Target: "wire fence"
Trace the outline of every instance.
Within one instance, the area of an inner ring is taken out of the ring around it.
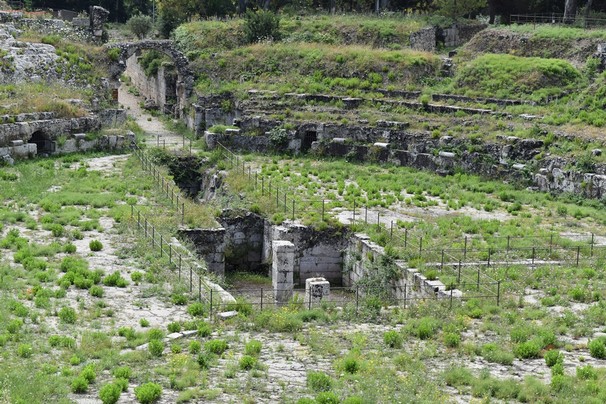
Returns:
[[[512,14],[510,17],[510,22],[518,24],[548,24],[557,25],[562,24],[580,26],[587,28],[594,27],[601,27],[606,26],[606,19],[602,18],[587,18],[580,16],[574,16],[565,18],[565,14],[551,13],[546,14]]]
[[[202,267],[194,263],[190,256],[184,255],[182,250],[174,247],[169,238],[162,234],[142,212],[133,205],[131,205],[131,219],[136,222],[137,228],[150,243],[153,251],[159,253],[160,259],[164,257],[168,259],[169,266],[172,271],[176,271],[178,282],[185,281],[189,286],[189,291],[192,295],[197,291],[198,301],[203,302],[210,303],[210,288],[207,287],[202,280]]]
[[[386,295],[386,289],[371,289],[363,286],[343,287],[330,287],[330,293],[319,297],[312,295],[312,289],[293,289],[291,298],[286,302],[276,302],[275,294],[285,292],[271,288],[250,288],[230,289],[226,290],[237,299],[237,303],[219,303],[215,300],[210,309],[211,313],[226,310],[237,310],[244,306],[248,306],[253,311],[257,311],[286,306],[309,310],[316,308],[338,307],[343,308],[348,307],[356,311],[371,305],[376,307],[378,295],[380,307],[386,305],[407,307],[410,305],[425,301],[441,301],[451,308],[455,305],[473,299],[491,300],[499,306],[501,297],[500,283],[488,284],[467,283],[463,282],[458,286],[470,292],[462,295],[451,289],[440,294],[424,295],[413,285],[406,284],[396,287],[397,292]]]

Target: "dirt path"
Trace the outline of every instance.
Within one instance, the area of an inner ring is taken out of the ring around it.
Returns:
[[[140,104],[143,100],[142,97],[138,97],[131,93],[127,85],[123,82],[119,90],[118,102],[127,110],[128,115],[135,119],[136,123],[141,127],[147,136],[147,143],[159,146],[165,146],[168,148],[179,148],[183,147],[183,136],[179,135],[168,130],[162,121],[141,108]]]

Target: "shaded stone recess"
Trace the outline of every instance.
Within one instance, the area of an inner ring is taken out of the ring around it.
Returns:
[[[195,229],[179,228],[178,233],[180,238],[190,241],[194,245],[194,249],[197,256],[203,259],[206,263],[209,271],[219,276],[224,276],[225,272],[225,237],[226,231],[224,228],[212,229]]]
[[[125,73],[130,78],[132,83],[139,91],[142,96],[146,98],[145,103],[147,109],[158,109],[165,114],[174,115],[175,111],[177,88],[177,74],[173,66],[169,64],[162,64],[158,69],[156,74],[148,77],[139,63],[137,55],[133,55],[127,61],[127,65]]]
[[[264,237],[263,233],[265,228],[265,219],[257,214],[227,209],[222,212],[218,220],[225,230],[225,247],[224,251],[225,257],[225,272],[236,271],[259,272],[263,270],[264,266],[262,259]]]
[[[295,246],[294,279],[295,285],[304,286],[306,279],[320,276],[326,278],[332,285],[341,285],[343,260],[342,252],[346,244],[345,234],[340,230],[330,229],[319,231],[307,226],[289,222],[281,225],[272,225],[266,221],[264,237],[263,261],[268,260],[271,256],[272,243],[278,240],[284,240],[292,242]]]

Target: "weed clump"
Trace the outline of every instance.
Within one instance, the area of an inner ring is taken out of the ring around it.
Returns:
[[[383,335],[383,340],[385,344],[391,348],[395,348],[398,349],[402,347],[403,339],[402,335],[398,332],[394,330],[386,331]]]
[[[115,383],[108,383],[101,387],[99,393],[99,397],[103,404],[115,404],[119,400],[122,390],[121,386]]]
[[[92,240],[91,242],[90,240],[89,246],[90,250],[94,252],[101,251],[103,248],[103,244],[98,240]]]
[[[145,404],[150,404],[156,401],[161,397],[162,393],[162,389],[160,385],[155,383],[150,382],[141,385],[135,388],[135,396],[138,402]]]
[[[317,371],[312,371],[307,373],[307,387],[316,392],[321,392],[328,391],[332,389],[332,380],[330,376],[323,372]]]

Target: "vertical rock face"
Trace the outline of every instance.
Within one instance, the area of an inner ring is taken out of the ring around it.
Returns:
[[[92,6],[90,9],[90,29],[92,34],[96,41],[100,42],[104,42],[104,25],[107,21],[109,16],[109,11],[102,7],[98,6]]]

